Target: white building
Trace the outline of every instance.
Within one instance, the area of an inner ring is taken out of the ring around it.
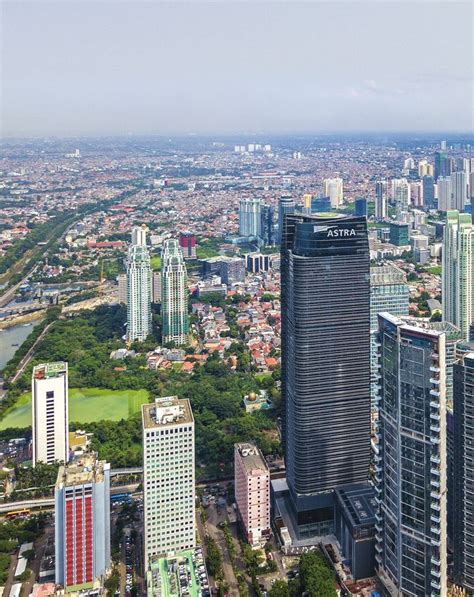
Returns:
[[[323,196],[330,198],[331,204],[331,208],[337,208],[341,206],[343,202],[343,179],[337,176],[336,178],[323,179]]]
[[[408,211],[408,207],[411,202],[411,188],[409,182],[404,178],[392,180],[392,188],[393,198],[395,202],[396,208],[397,219],[401,221],[403,217]]]
[[[437,185],[438,201],[438,210],[444,212],[451,210],[453,205],[452,196],[452,184],[451,177],[438,177]]]
[[[464,171],[459,171],[451,173],[452,197],[452,208],[459,211],[464,211],[465,206],[467,202],[468,190],[468,174]]]
[[[457,211],[447,211],[447,219],[444,231],[442,257],[442,294],[443,320],[448,321],[460,328],[464,338],[469,339],[469,327],[473,319],[473,246],[473,227],[470,214],[461,214]]]
[[[144,475],[144,537],[145,571],[151,559],[195,547],[195,484],[194,421],[189,401],[172,396],[158,399],[152,404],[142,405],[142,416],[144,451],[143,455]]]
[[[375,183],[375,216],[376,220],[385,220],[388,216],[388,206],[387,187],[387,183],[384,179]]]
[[[144,341],[151,332],[151,311],[152,289],[150,258],[146,243],[146,227],[135,227],[132,232],[132,244],[129,248],[128,252],[127,267],[127,339],[129,342],[138,341]]]
[[[261,202],[260,198],[243,198],[240,200],[239,215],[239,234],[243,237],[261,237]]]
[[[64,362],[55,362],[38,365],[34,367],[32,377],[32,424],[33,452],[32,456],[33,466],[40,462],[51,464],[55,462],[67,462],[69,454],[68,423],[68,365]]]
[[[188,340],[189,328],[188,303],[187,273],[183,255],[177,240],[169,239],[164,242],[162,254],[161,269],[161,280],[162,328],[162,337],[163,343],[173,342],[178,345],[186,344]]]

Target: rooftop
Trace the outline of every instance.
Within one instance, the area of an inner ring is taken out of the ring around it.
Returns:
[[[142,419],[144,428],[151,428],[172,426],[178,424],[189,423],[193,423],[193,416],[189,400],[185,399],[180,399],[176,396],[169,396],[167,397],[157,398],[154,403],[142,405]]]
[[[370,267],[370,282],[371,286],[382,286],[396,284],[406,284],[407,280],[405,272],[393,264],[387,264],[383,265]]]
[[[61,489],[67,487],[73,487],[79,485],[102,482],[104,478],[104,471],[109,470],[111,465],[106,462],[98,460],[95,453],[86,454],[66,465],[60,466],[56,483],[56,489]]]
[[[268,467],[259,449],[253,443],[240,443],[235,445],[236,450],[239,452],[242,462],[247,472],[251,474],[260,473],[269,473]]]
[[[33,371],[33,375],[34,379],[47,379],[62,376],[67,374],[68,366],[67,362],[54,362],[48,363],[40,364],[34,367]]]

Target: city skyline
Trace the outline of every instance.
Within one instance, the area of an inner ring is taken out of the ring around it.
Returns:
[[[3,136],[53,135],[204,134],[226,134],[244,131],[275,133],[374,131],[472,131],[472,59],[469,45],[472,37],[472,3],[460,2],[428,3],[323,2],[294,4],[290,12],[282,3],[117,3],[112,20],[110,3],[3,3],[3,95],[1,130]],[[16,44],[20,31],[23,43]]]

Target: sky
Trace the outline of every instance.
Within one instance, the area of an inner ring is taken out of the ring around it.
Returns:
[[[472,132],[474,119],[474,3],[445,0],[320,2],[316,1],[202,1],[198,0],[161,2],[64,0],[60,2],[1,0],[0,127],[1,136],[86,136],[142,134],[170,135],[187,134],[370,132]]]

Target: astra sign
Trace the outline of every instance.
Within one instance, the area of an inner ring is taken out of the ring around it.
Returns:
[[[321,226],[315,225],[312,230],[316,233],[327,232],[327,237],[335,238],[348,237],[356,236],[356,232],[354,228],[340,228],[337,226]]]

